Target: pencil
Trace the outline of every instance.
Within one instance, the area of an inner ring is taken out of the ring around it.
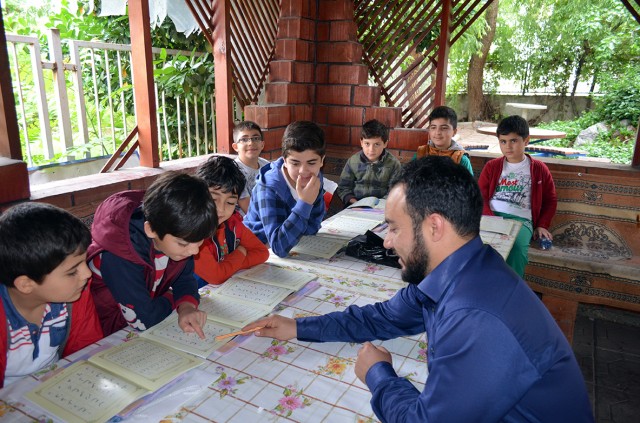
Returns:
[[[231,337],[238,335],[242,335],[254,332],[263,328],[262,326],[245,331],[237,331],[222,335],[216,336],[214,340],[218,341]]]

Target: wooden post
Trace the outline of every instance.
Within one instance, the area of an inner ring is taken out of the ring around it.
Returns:
[[[73,137],[67,91],[63,55],[60,36],[60,31],[57,29],[49,29],[49,52],[50,60],[54,63],[53,74],[53,83],[55,95],[57,99],[58,115],[58,119],[61,138],[62,138],[66,149],[73,147]],[[74,160],[75,156],[71,155],[67,155],[67,160]]]
[[[452,0],[442,0],[442,6],[440,30],[439,44],[437,60],[436,75],[436,85],[434,102],[434,106],[440,106],[445,104],[446,92],[446,84],[448,65],[448,58],[450,46],[451,6]]]
[[[638,123],[638,128],[636,132],[636,138],[633,157],[632,158],[631,166],[635,168],[640,168],[640,120]]]
[[[7,46],[2,13],[2,8],[0,5],[0,156],[22,161],[22,155],[19,130],[15,107],[15,103],[8,56]]]
[[[230,40],[230,4],[229,0],[220,0],[214,18],[215,26],[214,37],[215,43],[213,47],[213,51],[215,72],[215,90],[216,106],[215,104],[216,115],[215,119],[216,125],[217,152],[226,154],[230,153],[233,124],[232,85],[232,72],[230,50],[231,45]]]
[[[128,0],[131,41],[132,67],[134,92],[138,131],[140,155],[140,165],[148,167],[159,167],[158,131],[156,109],[156,100],[154,84],[150,27],[149,4],[148,0]]]

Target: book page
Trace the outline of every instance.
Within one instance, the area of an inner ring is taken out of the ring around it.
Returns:
[[[228,325],[238,329],[243,327],[249,323],[267,315],[271,312],[272,308],[264,307],[257,304],[249,306],[245,303],[235,301],[227,297],[212,296],[210,297],[202,297],[199,305],[199,309],[208,313],[208,318]]]
[[[255,307],[256,302],[260,306],[267,308],[271,310],[275,307],[293,291],[289,289],[247,280],[239,279],[232,277],[213,293],[212,297],[224,297],[239,301],[244,303],[250,307]]]
[[[384,220],[384,216],[380,216],[375,220],[365,219],[353,217],[345,218],[339,218],[322,225],[323,228],[330,229],[335,229],[341,231],[362,234],[366,233],[366,231],[372,229]]]
[[[377,197],[369,196],[371,197],[366,197],[359,200],[349,206],[348,208],[366,207],[373,208],[378,204],[379,200]]]
[[[246,271],[236,274],[238,278],[246,279],[291,289],[293,291],[297,291],[307,283],[317,278],[316,275],[306,272],[286,269],[281,267],[265,264],[261,264],[251,268]]]
[[[347,244],[348,240],[335,238],[317,236],[303,236],[300,240],[297,245],[292,248],[290,252],[309,255],[316,257],[324,258],[328,259],[332,257]]]
[[[510,219],[504,219],[499,216],[481,216],[480,230],[484,231],[504,234],[509,235],[513,226],[514,221]]]
[[[100,352],[90,358],[89,361],[115,373],[120,374],[151,391],[158,389],[181,374],[203,363],[200,359],[176,350],[171,347],[140,337]]]
[[[196,333],[186,333],[178,326],[178,315],[174,313],[155,326],[141,333],[141,336],[162,343],[179,350],[204,358],[208,357],[217,349],[226,343],[226,341],[221,342],[215,341],[215,337],[224,334],[234,331],[235,327],[221,323],[209,318],[203,328],[205,339],[200,339]]]
[[[35,388],[24,396],[39,406],[57,416],[64,421],[75,423],[99,423],[107,421],[132,402],[150,392],[145,389],[117,375],[86,361],[82,361],[72,365]]]

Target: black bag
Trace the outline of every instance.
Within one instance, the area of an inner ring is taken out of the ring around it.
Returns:
[[[397,268],[401,267],[398,261],[398,257],[393,250],[387,249],[383,246],[384,240],[370,230],[368,230],[364,235],[360,235],[350,240],[346,248],[346,255],[369,262]]]

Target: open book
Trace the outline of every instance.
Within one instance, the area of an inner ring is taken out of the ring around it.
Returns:
[[[238,330],[247,324],[270,313],[278,304],[292,293],[297,291],[317,276],[314,274],[286,269],[266,264],[261,264],[233,276],[222,285],[209,297],[202,297],[199,309],[208,313],[207,322],[203,329],[205,333],[205,339],[201,339],[193,333],[185,333],[178,327],[178,316],[174,313],[162,322],[142,333],[141,336],[149,338],[201,357],[206,358],[229,340],[215,341],[216,337]]]
[[[340,250],[346,246],[349,238],[342,238],[330,236],[308,235],[301,238],[297,245],[292,248],[290,252],[295,253],[309,255],[322,258],[329,259],[335,255]]]
[[[358,207],[368,208],[385,209],[386,199],[380,199],[376,197],[371,196],[367,197],[361,199],[347,207],[348,208],[360,208]]]
[[[510,235],[515,221],[510,219],[505,219],[500,216],[492,216],[482,215],[480,225],[480,230],[483,231],[498,233],[508,235]]]
[[[97,353],[88,360],[75,363],[43,383],[27,394],[27,398],[67,422],[105,422],[135,400],[163,386],[178,376],[204,362],[198,358],[153,341],[142,338],[137,338]]]

